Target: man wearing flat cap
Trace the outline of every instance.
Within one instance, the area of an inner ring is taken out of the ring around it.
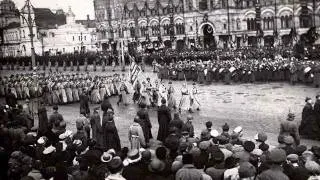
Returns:
[[[282,164],[286,161],[287,155],[286,157],[286,152],[283,150],[278,148],[274,148],[276,149],[271,150],[269,155],[269,159],[271,164],[269,169],[264,171],[260,174],[257,176],[256,180],[289,180],[288,176],[285,174],[283,172]]]

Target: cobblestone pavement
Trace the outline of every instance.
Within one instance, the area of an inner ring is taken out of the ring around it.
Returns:
[[[244,137],[251,139],[258,132],[266,132],[268,135],[268,143],[276,145],[277,136],[279,131],[279,127],[280,121],[285,120],[289,110],[296,115],[296,122],[300,124],[301,118],[301,114],[305,97],[308,96],[314,99],[316,94],[320,93],[320,89],[310,87],[303,85],[292,86],[287,83],[282,83],[278,83],[237,84],[225,85],[222,83],[213,83],[210,85],[198,85],[199,93],[198,97],[201,104],[201,110],[193,113],[194,119],[193,123],[195,128],[195,134],[199,136],[201,131],[205,126],[205,122],[209,120],[213,122],[213,127],[220,132],[222,126],[226,121],[230,126],[230,130],[239,125],[244,128]],[[113,96],[110,101],[115,109],[115,120],[119,133],[122,145],[128,145],[128,129],[137,111],[137,106],[131,102],[129,106],[117,106],[116,102],[118,98]],[[67,128],[75,131],[75,122],[76,118],[79,114],[79,103],[59,106],[59,110],[63,115],[67,123]],[[157,114],[155,109],[150,109],[150,116],[153,127],[152,128],[153,137],[156,137],[158,128]],[[177,102],[181,96],[179,91],[182,85],[183,81],[173,81],[174,87],[175,85]],[[141,78],[150,77],[153,81],[158,76],[148,68]],[[320,145],[320,142],[303,139],[302,143],[309,145]],[[182,111],[182,119],[185,120],[188,113],[187,111]],[[2,71],[1,75],[13,73],[13,72]],[[52,112],[52,108],[48,106],[48,115]],[[103,74],[113,74],[108,67],[108,71]],[[129,87],[131,97],[133,93],[132,87]],[[188,82],[188,87],[191,88],[193,82]],[[93,72],[90,74],[102,74],[101,72]],[[99,105],[92,104],[91,109]],[[122,73],[120,70],[115,72]]]

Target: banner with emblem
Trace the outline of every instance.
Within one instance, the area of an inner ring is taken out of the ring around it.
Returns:
[[[133,84],[135,83],[139,75],[142,71],[141,67],[134,61],[132,61],[130,67],[129,73],[130,83]]]

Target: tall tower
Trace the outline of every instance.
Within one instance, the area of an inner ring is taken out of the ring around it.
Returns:
[[[69,24],[74,24],[75,22],[75,15],[72,11],[70,5],[68,11],[66,14],[66,23]]]

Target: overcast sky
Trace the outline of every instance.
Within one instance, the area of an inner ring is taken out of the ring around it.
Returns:
[[[66,12],[68,11],[68,7],[71,6],[72,10],[75,14],[76,15],[76,19],[86,19],[86,15],[89,14],[91,19],[95,18],[94,17],[94,13],[93,0],[31,0],[32,5],[37,8],[45,8],[56,9],[61,8]],[[21,9],[25,3],[25,0],[13,0],[13,2],[15,2],[17,8]]]

